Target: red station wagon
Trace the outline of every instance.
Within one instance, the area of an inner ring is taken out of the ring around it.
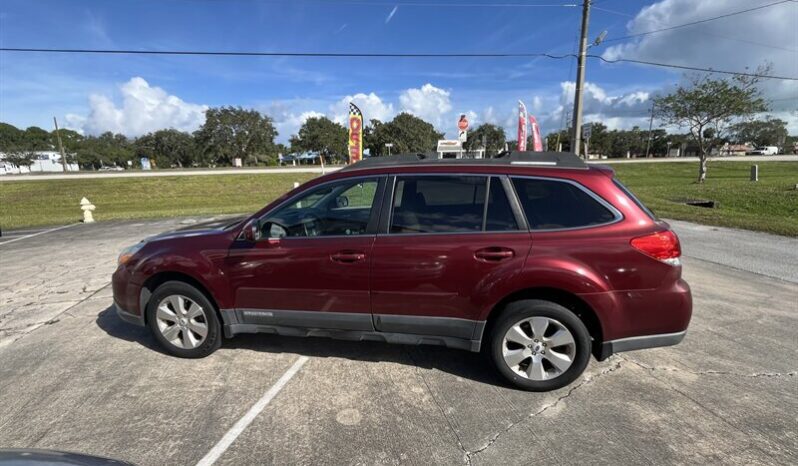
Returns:
[[[572,382],[584,371],[591,354],[601,361],[616,352],[677,344],[683,339],[691,316],[692,301],[689,286],[681,277],[680,246],[677,236],[602,166],[588,166],[571,153],[511,153],[497,159],[429,159],[420,154],[369,159],[315,179],[287,193],[247,219],[223,227],[174,232],[150,238],[122,252],[113,280],[114,302],[122,320],[149,327],[160,344],[171,354],[190,358],[207,356],[220,347],[223,337],[260,332],[293,336],[318,336],[408,344],[429,344],[488,353],[499,373],[517,387],[537,391],[555,390]]]

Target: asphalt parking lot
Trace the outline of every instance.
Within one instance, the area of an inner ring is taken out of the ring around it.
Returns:
[[[118,251],[143,237],[180,226],[182,220],[77,225],[33,236],[17,235],[0,243],[0,447],[61,449],[111,457],[143,465],[194,465],[233,431],[239,436],[215,451],[219,464],[625,464],[680,463],[797,464],[798,454],[798,239],[673,222],[683,241],[685,273],[694,293],[694,317],[685,341],[676,347],[619,354],[601,363],[592,361],[584,376],[569,387],[550,393],[526,393],[505,386],[480,355],[441,348],[245,335],[229,341],[210,358],[186,361],[163,354],[147,331],[121,322],[113,311],[109,282]],[[241,430],[236,428],[255,404],[268,401]]]

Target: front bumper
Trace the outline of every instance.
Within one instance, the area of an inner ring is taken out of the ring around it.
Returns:
[[[687,331],[685,330],[680,332],[640,336],[625,338],[603,342],[599,351],[598,360],[605,360],[614,353],[674,345],[680,343],[684,338]]]
[[[116,309],[117,314],[123,321],[134,324],[140,326],[145,326],[145,322],[143,316],[135,314],[124,309],[118,302],[114,301],[114,306]]]

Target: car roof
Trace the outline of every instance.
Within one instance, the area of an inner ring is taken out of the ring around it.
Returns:
[[[438,153],[421,153],[399,154],[390,156],[372,157],[343,168],[342,172],[377,168],[436,167],[449,166],[460,167],[464,166],[505,167],[515,166],[519,167],[553,168],[562,168],[588,170],[590,167],[580,158],[573,153],[557,152],[545,152],[513,151],[502,153],[499,157],[478,159],[472,158],[446,159],[438,158]]]

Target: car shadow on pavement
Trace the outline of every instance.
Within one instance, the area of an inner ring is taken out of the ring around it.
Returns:
[[[98,327],[104,331],[110,336],[131,342],[135,342],[149,349],[165,355],[169,354],[161,348],[150,332],[148,328],[141,327],[122,321],[118,316],[115,311],[114,305],[110,305],[98,314],[95,321]]]
[[[284,353],[301,355],[317,358],[342,358],[356,361],[371,362],[386,362],[407,365],[427,369],[435,369],[466,379],[491,385],[508,386],[494,371],[484,354],[433,346],[415,346],[366,341],[358,342],[316,337],[289,337],[267,334],[240,334],[231,339],[225,339],[219,351],[246,350],[280,354]],[[96,324],[110,336],[132,342],[136,342],[149,349],[168,355],[158,344],[147,328],[140,327],[124,322],[117,315],[112,305],[98,314]]]

